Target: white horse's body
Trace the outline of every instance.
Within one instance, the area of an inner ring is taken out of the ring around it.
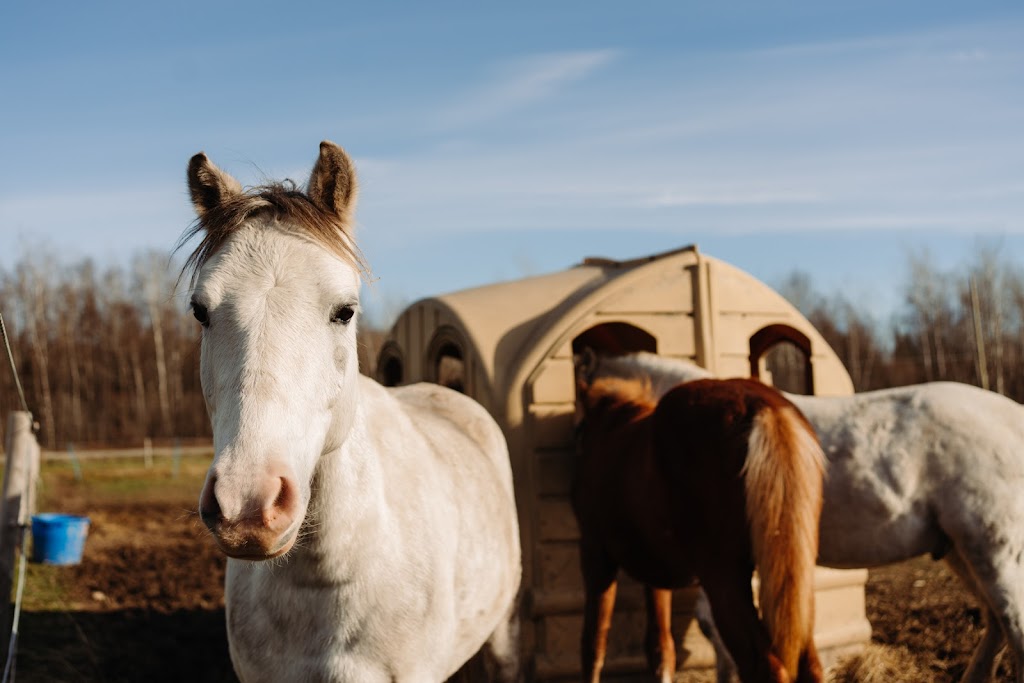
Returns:
[[[366,377],[360,379],[362,399],[352,429],[340,449],[321,458],[310,508],[318,512],[308,523],[316,527],[282,564],[229,559],[226,592],[231,654],[240,678],[245,681],[323,680],[364,681],[443,681],[472,656],[492,633],[509,620],[518,581],[517,530],[507,516],[513,488],[502,436],[484,410],[460,394],[436,385],[415,385],[390,392]]]
[[[787,395],[814,426],[827,457],[824,500],[820,524],[819,564],[841,568],[870,567],[904,560],[926,553],[945,558],[984,607],[987,628],[962,681],[980,682],[990,679],[995,656],[1006,638],[1014,656],[1018,683],[1024,682],[1024,408],[1009,398],[968,385],[944,382],[889,389],[841,397]],[[601,371],[610,374],[649,374],[656,391],[663,392],[675,384],[711,375],[693,364],[645,354],[606,359]]]
[[[197,251],[193,308],[204,327],[200,372],[214,433],[215,457],[199,504],[202,517],[229,558],[226,585],[228,634],[233,665],[241,681],[323,681],[439,683],[453,674],[485,644],[490,646],[503,681],[518,675],[518,590],[521,570],[518,525],[507,449],[500,428],[478,403],[445,387],[423,384],[388,390],[358,373],[355,327],[360,277],[356,262],[343,257],[351,243],[345,231],[354,197],[353,170],[342,150],[325,142],[306,195],[282,188],[247,194],[201,154],[190,165],[190,187],[210,249]],[[338,228],[319,235],[294,221],[305,212]]]
[[[1024,549],[1024,415],[1021,405],[1000,395],[968,385],[944,382],[910,386],[840,397],[789,396],[817,430],[828,458],[827,513],[822,515],[820,557],[822,564],[838,567],[877,566],[928,553],[940,558],[950,552],[981,577],[1012,570],[1006,562],[1015,557],[1013,573],[1021,572],[1020,557]],[[1011,589],[999,602],[1008,600],[1024,606],[1024,574],[1018,574],[1012,585],[998,587],[999,594]]]

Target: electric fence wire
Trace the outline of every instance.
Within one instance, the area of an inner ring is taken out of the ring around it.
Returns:
[[[11,633],[6,662],[1,681],[5,683],[15,683],[15,665],[20,617],[26,571],[27,569],[25,547],[28,531],[27,526],[22,525],[21,551],[19,562],[19,571]]]
[[[4,344],[11,369],[24,412],[30,412],[28,406],[20,379],[18,374],[11,347],[6,327],[4,323],[2,312],[0,312],[0,334],[2,334]]]

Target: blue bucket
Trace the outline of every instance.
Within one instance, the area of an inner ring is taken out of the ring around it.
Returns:
[[[52,513],[42,513],[32,516],[32,554],[31,558],[33,562],[57,565],[74,565],[81,561],[90,520],[86,517]]]

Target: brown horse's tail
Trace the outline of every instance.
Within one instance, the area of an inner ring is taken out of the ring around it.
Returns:
[[[824,456],[813,429],[793,406],[764,407],[754,419],[744,468],[746,505],[754,558],[760,577],[759,597],[761,613],[775,651],[793,679],[797,678],[801,654],[813,644],[814,602],[813,590],[814,570],[818,549],[818,533],[822,499]]]

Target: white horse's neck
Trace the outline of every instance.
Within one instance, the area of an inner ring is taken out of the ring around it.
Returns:
[[[661,396],[677,384],[712,377],[711,373],[696,364],[679,359],[669,358],[646,352],[637,352],[620,356],[602,357],[597,374],[628,377],[640,376],[651,379],[653,393],[657,396]]]
[[[395,537],[382,531],[390,524],[384,473],[378,451],[368,429],[363,397],[352,403],[353,414],[350,427],[345,435],[333,435],[327,442],[341,445],[321,455],[312,483],[309,506],[299,542],[284,567],[293,566],[296,571],[314,574],[317,581],[342,582],[366,569],[365,564],[397,552],[388,542]]]

